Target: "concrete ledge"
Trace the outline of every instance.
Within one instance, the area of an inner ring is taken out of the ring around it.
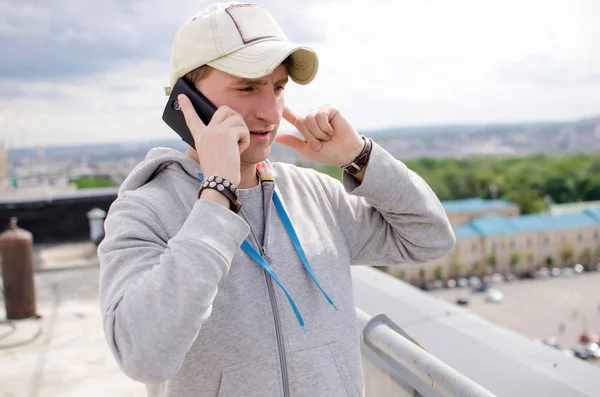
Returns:
[[[597,396],[600,389],[600,368],[564,354],[517,333],[494,324],[464,309],[431,296],[412,286],[373,268],[357,266],[352,269],[355,305],[372,317],[383,312],[427,350],[441,360],[498,396],[523,397],[527,396],[566,397]]]

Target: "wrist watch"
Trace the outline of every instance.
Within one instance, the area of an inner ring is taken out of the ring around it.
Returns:
[[[363,136],[360,137],[365,141],[365,143],[361,152],[352,162],[342,167],[344,171],[352,175],[358,174],[367,164],[369,160],[372,148],[372,141],[370,138]]]

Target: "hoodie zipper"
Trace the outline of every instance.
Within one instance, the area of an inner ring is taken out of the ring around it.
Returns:
[[[283,397],[289,397],[289,381],[288,377],[286,356],[281,327],[281,321],[275,297],[273,282],[267,272],[263,270],[265,277],[270,299],[272,310],[274,317],[276,336],[282,376],[283,390]],[[250,226],[251,234],[256,246],[259,247],[259,251],[262,257],[271,265],[270,259],[266,253],[265,247],[258,243],[258,239]],[[248,221],[242,209],[241,213],[247,221]],[[265,217],[268,221],[268,217]]]
[[[275,300],[273,282],[267,273],[263,270],[266,280],[270,298],[275,321],[275,327],[280,361],[282,374],[282,378],[284,397],[289,397],[289,384],[285,351],[281,329],[281,322],[277,305]],[[265,256],[264,247],[260,248],[263,256]]]

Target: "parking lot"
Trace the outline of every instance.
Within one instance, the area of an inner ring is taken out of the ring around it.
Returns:
[[[497,324],[521,333],[532,338],[542,339],[555,336],[561,349],[568,349],[578,344],[579,338],[582,332],[600,333],[600,271],[565,276],[549,277],[538,279],[523,279],[510,282],[493,284],[492,288],[498,289],[504,295],[500,303],[489,303],[484,293],[473,293],[471,288],[436,289],[429,292],[432,295],[453,303],[459,298],[466,298],[469,303],[465,307],[477,314]]]

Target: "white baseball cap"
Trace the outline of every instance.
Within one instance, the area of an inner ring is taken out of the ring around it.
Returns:
[[[290,43],[279,25],[267,11],[254,4],[243,4],[235,2],[212,4],[184,22],[176,34],[172,47],[170,65],[170,81],[173,86],[177,80],[198,67],[206,65],[235,76],[245,78],[259,78],[270,74],[290,55],[292,63],[289,67],[290,78],[298,84],[305,85],[309,83],[315,78],[318,68],[318,57],[311,48]]]

